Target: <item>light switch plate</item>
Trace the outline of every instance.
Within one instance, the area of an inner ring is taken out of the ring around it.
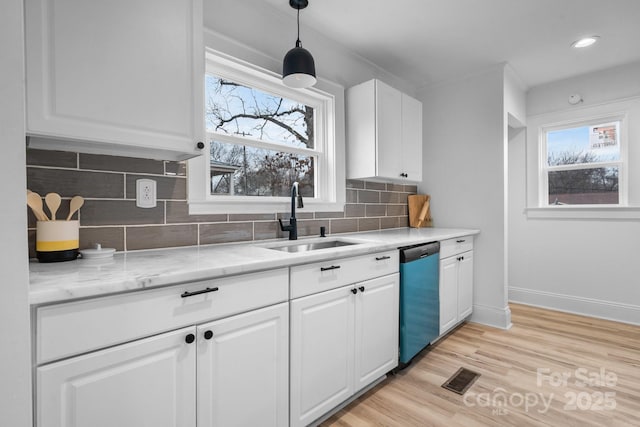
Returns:
[[[149,179],[137,179],[136,182],[136,206],[142,208],[152,208],[156,207],[156,181]]]

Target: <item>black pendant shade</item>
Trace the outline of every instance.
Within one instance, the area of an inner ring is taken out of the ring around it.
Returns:
[[[296,41],[296,46],[285,55],[283,62],[283,83],[287,86],[295,88],[304,88],[313,86],[316,82],[315,62],[310,52],[302,47],[299,37],[299,11],[308,5],[308,0],[290,0],[291,7],[297,9],[298,17],[298,37]]]

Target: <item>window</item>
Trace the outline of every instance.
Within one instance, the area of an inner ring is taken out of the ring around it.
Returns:
[[[540,205],[620,205],[626,203],[622,170],[624,166],[622,154],[621,118],[608,118],[560,126],[545,128],[543,134],[543,141],[540,160],[541,184]]]
[[[344,128],[342,121],[336,120],[337,112],[343,112],[343,89],[325,82],[318,84],[319,88],[294,89],[284,86],[279,75],[218,53],[208,50],[204,94],[206,138],[205,156],[189,162],[189,193],[190,213],[287,212],[292,183],[298,181],[300,194],[304,197],[306,210],[342,210],[344,202]]]

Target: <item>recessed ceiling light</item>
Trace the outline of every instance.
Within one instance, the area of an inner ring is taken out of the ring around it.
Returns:
[[[582,48],[590,46],[596,43],[600,37],[598,36],[588,36],[590,37],[585,37],[573,42],[571,45],[574,48]]]

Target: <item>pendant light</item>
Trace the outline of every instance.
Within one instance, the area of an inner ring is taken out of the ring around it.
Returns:
[[[287,86],[294,88],[305,88],[313,86],[316,82],[315,63],[313,58],[310,52],[302,47],[300,39],[300,28],[299,19],[300,9],[305,9],[308,5],[308,0],[289,0],[289,3],[292,8],[297,9],[297,22],[298,36],[296,42],[296,46],[285,55],[283,63],[283,83]]]

